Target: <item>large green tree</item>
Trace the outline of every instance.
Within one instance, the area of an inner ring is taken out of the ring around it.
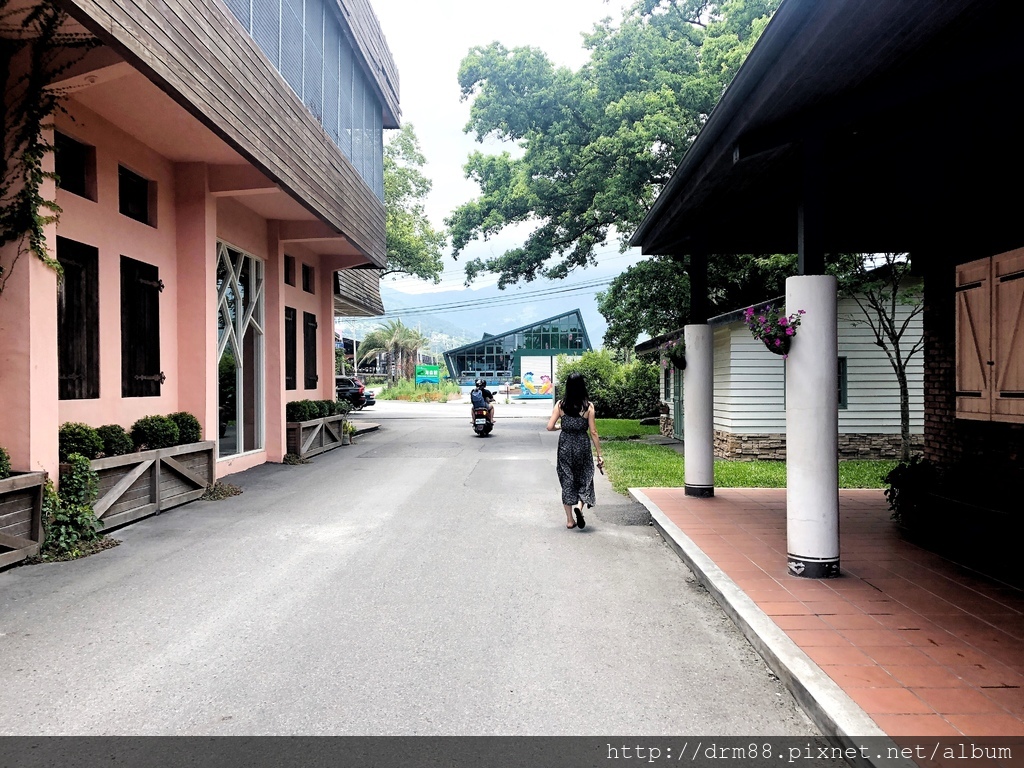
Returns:
[[[399,131],[391,135],[385,147],[383,168],[388,266],[381,275],[406,274],[438,283],[443,271],[442,250],[446,242],[446,235],[432,226],[424,211],[424,202],[432,187],[432,182],[422,171],[426,160],[420,149],[412,124],[406,123]]]
[[[466,263],[467,282],[482,272],[498,273],[500,287],[539,277],[561,278],[577,267],[596,263],[596,248],[617,236],[621,246],[642,219],[661,186],[668,180],[779,0],[641,0],[626,10],[619,26],[605,20],[584,37],[591,59],[576,72],[554,65],[543,52],[533,48],[509,49],[497,42],[470,50],[458,72],[463,98],[472,100],[468,130],[481,141],[489,137],[514,143],[516,149],[497,154],[473,153],[466,164],[466,174],[480,186],[481,196],[457,208],[447,220],[456,257],[474,240],[493,236],[509,225],[528,223],[536,226],[522,244],[495,257],[473,259]]]
[[[597,295],[598,308],[608,323],[603,343],[612,348],[632,348],[641,334],[656,336],[679,328],[690,321],[690,285],[687,262],[663,256],[650,258],[631,267],[614,279],[607,290]],[[785,292],[785,279],[796,272],[796,259],[795,255],[761,256],[742,255],[726,256],[716,255],[709,258],[708,271],[709,300],[712,314],[727,312],[781,295]]]

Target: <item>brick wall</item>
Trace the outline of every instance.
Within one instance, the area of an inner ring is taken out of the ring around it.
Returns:
[[[786,439],[784,434],[738,434],[715,430],[715,458],[739,460],[785,460],[786,456],[785,444]],[[901,446],[899,435],[885,434],[839,434],[839,460],[856,459],[883,459],[898,460]],[[912,450],[919,453],[923,447],[923,437],[915,434],[912,438]]]

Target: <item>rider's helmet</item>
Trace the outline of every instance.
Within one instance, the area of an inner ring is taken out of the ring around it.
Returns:
[[[478,378],[475,382],[475,386],[480,389],[482,389],[486,387],[486,381],[482,378]]]

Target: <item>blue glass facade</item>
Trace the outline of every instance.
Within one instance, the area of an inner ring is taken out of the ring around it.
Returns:
[[[361,68],[335,4],[317,0],[225,0],[231,11],[357,170],[379,199],[383,200],[383,123],[382,106],[370,82]]]

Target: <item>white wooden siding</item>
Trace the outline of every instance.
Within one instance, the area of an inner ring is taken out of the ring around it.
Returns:
[[[714,421],[716,429],[737,433],[774,434],[785,433],[785,368],[783,359],[767,351],[761,342],[754,340],[743,321],[714,328],[714,364],[715,384]],[[898,434],[900,430],[899,393],[897,381],[885,352],[874,343],[873,333],[854,300],[848,298],[840,300],[838,307],[838,356],[847,358],[847,407],[839,410],[839,433]],[[918,351],[908,367],[908,383],[910,387],[911,433],[923,433],[923,355]],[[908,350],[921,335],[921,318],[919,314],[912,322],[905,337],[904,349]],[[902,306],[897,309],[897,318],[905,318],[910,311],[910,307]]]

